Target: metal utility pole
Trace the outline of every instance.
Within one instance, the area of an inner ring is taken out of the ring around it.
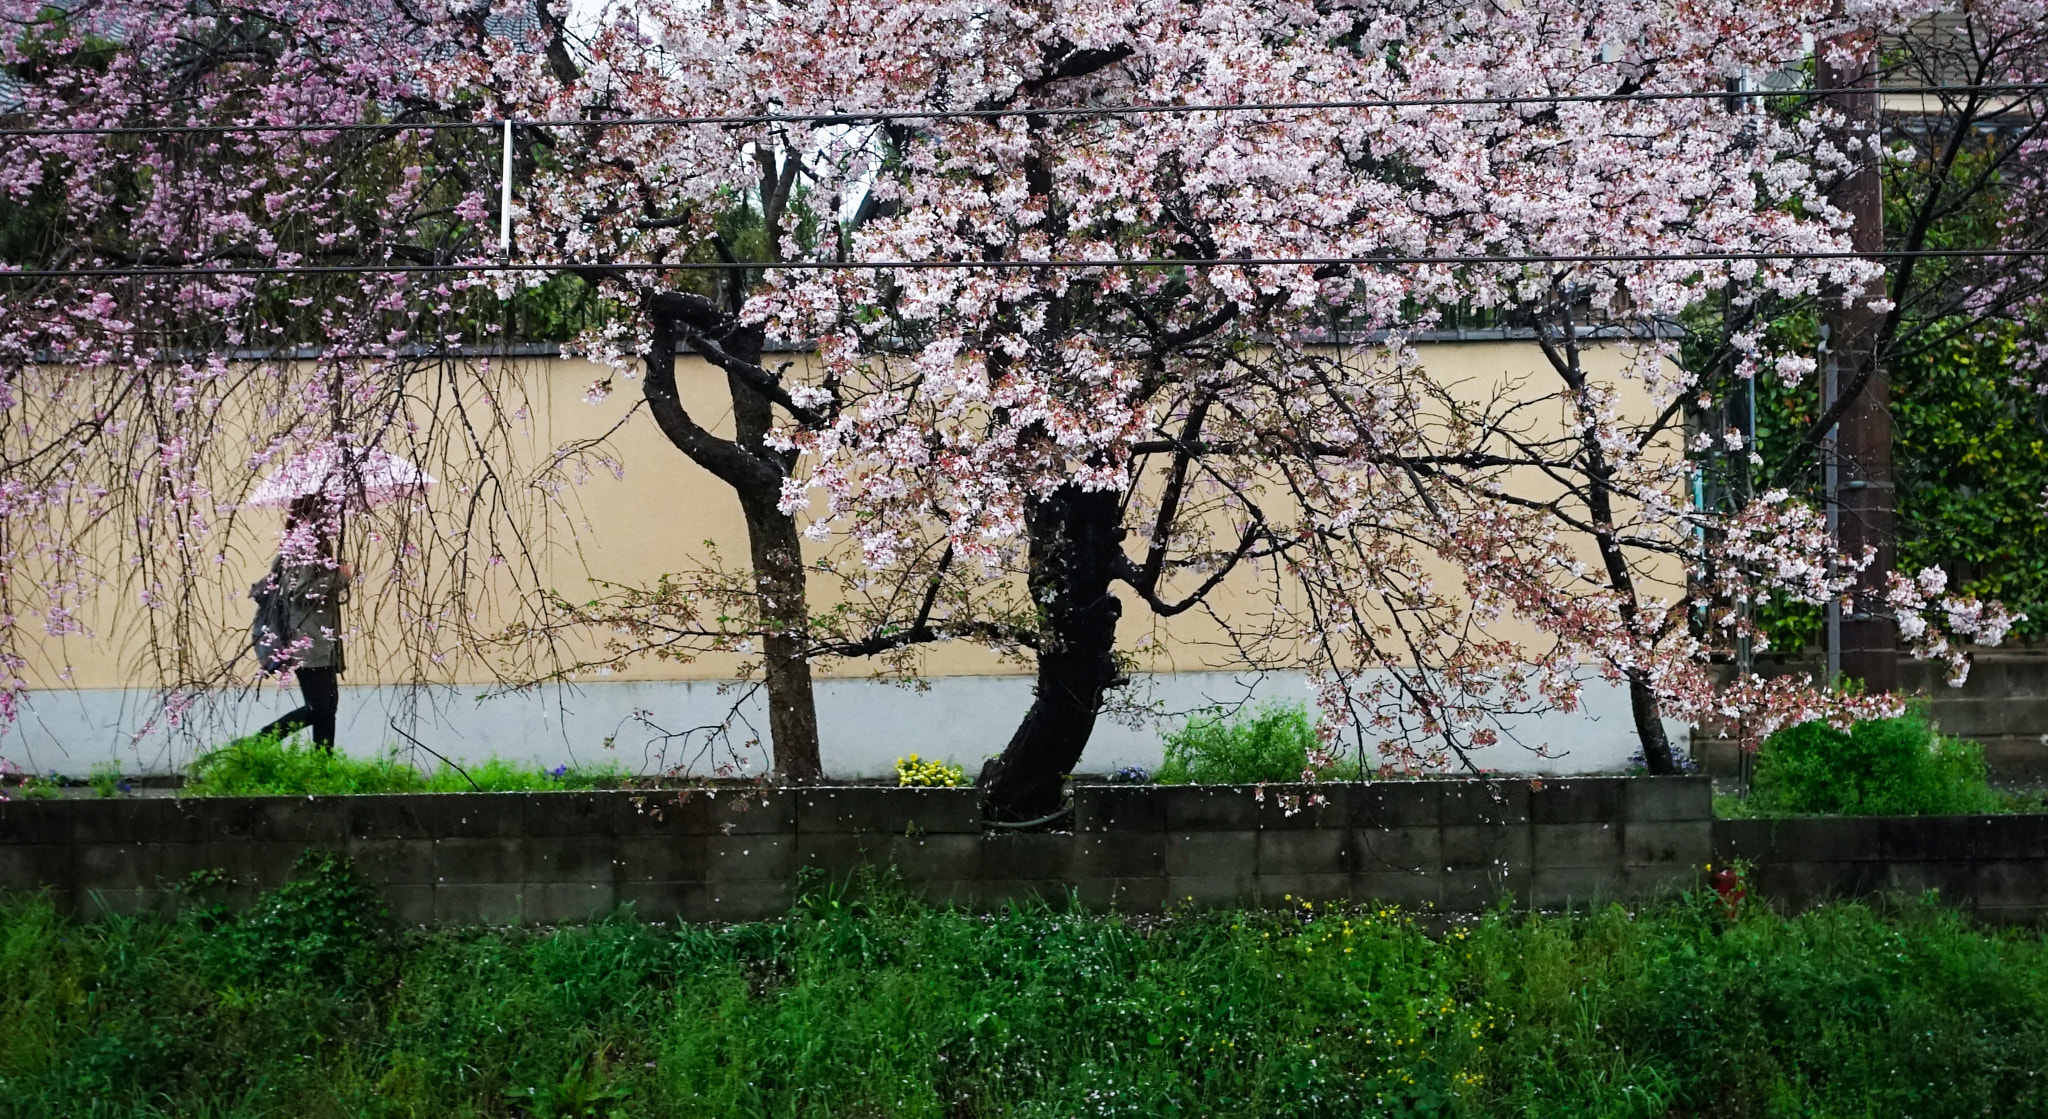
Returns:
[[[1833,299],[1825,309],[1828,346],[1835,365],[1837,392],[1853,395],[1840,420],[1835,446],[1839,483],[1839,542],[1842,553],[1859,557],[1868,546],[1876,555],[1857,583],[1851,608],[1840,624],[1840,672],[1859,681],[1872,693],[1895,691],[1898,683],[1896,635],[1884,608],[1887,576],[1896,565],[1895,510],[1888,381],[1877,354],[1881,316],[1870,305],[1886,293],[1881,279],[1862,291],[1847,293],[1846,305]],[[1871,33],[1859,30],[1820,44],[1815,62],[1822,104],[1842,117],[1834,140],[1849,156],[1852,168],[1831,188],[1831,202],[1851,217],[1852,249],[1878,259],[1884,247],[1878,139],[1877,44]]]

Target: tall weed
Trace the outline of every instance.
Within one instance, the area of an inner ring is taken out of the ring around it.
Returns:
[[[1242,784],[1302,781],[1309,766],[1310,753],[1317,745],[1315,722],[1305,704],[1267,704],[1226,717],[1219,709],[1194,716],[1181,729],[1168,735],[1164,743],[1164,760],[1154,778],[1162,784]],[[1319,779],[1353,779],[1358,775],[1355,764],[1328,766],[1313,775]]]
[[[1837,906],[1788,920],[1757,909],[1729,921],[1711,898],[1561,917],[1499,914],[1435,935],[1393,909],[1297,906],[1285,912],[1187,912],[1147,922],[1026,904],[984,917],[926,907],[885,888],[814,892],[784,919],[723,928],[651,926],[627,916],[556,931],[392,932],[331,861],[244,914],[194,910],[177,917],[73,924],[33,897],[0,905],[0,1116],[905,1116],[1487,1116],[2048,1115],[2048,947],[2039,933],[1984,932],[1937,908]],[[328,924],[333,943],[291,944]]]
[[[366,760],[315,748],[296,737],[252,736],[236,740],[196,758],[188,767],[184,794],[198,796],[323,795],[383,793],[486,791],[493,792],[596,788],[619,784],[626,775],[616,765],[594,768],[544,770],[494,758],[458,770],[444,761],[433,770],[423,771],[393,752]]]

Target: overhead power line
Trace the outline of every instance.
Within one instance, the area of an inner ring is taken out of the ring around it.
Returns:
[[[1649,102],[1719,99],[1734,101],[1767,98],[1829,98],[1870,93],[1882,96],[1937,96],[1947,94],[2015,94],[2048,91],[2048,82],[1833,90],[1738,90],[1568,94],[1238,103],[1110,105],[956,110],[838,110],[798,113],[592,119],[541,118],[508,121],[519,128],[734,126],[783,123],[825,126],[853,126],[900,121],[955,119],[996,119],[1026,116],[1053,117],[1104,117],[1169,114],[1309,111]],[[502,128],[509,122],[503,117],[460,121],[210,124],[0,128],[0,138],[79,136],[441,131]]]
[[[1848,251],[1798,252],[1673,253],[1409,255],[1349,257],[1180,258],[1005,260],[967,260],[909,259],[866,261],[805,260],[780,263],[752,262],[598,262],[488,261],[428,264],[189,267],[121,267],[0,271],[0,279],[242,277],[348,274],[432,274],[585,271],[638,272],[776,270],[829,271],[916,269],[994,270],[1219,267],[1517,265],[1681,262],[1726,263],[1802,260],[1991,258],[2022,259],[2048,257],[2048,248],[1898,250],[1873,253]]]

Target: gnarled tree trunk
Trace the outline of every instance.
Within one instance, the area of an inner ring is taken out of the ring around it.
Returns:
[[[1121,603],[1109,590],[1122,556],[1121,501],[1115,492],[1089,492],[1068,484],[1033,505],[1028,513],[1030,590],[1038,604],[1041,620],[1034,702],[1001,755],[985,764],[979,779],[993,817],[1013,821],[1035,820],[1058,811],[1063,781],[1082,757],[1106,691],[1121,682],[1112,656]]]

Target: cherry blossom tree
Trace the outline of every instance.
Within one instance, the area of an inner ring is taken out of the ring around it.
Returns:
[[[495,308],[464,271],[433,271],[489,256],[496,234],[493,136],[468,128],[474,97],[439,99],[430,79],[453,59],[519,28],[481,7],[438,13],[403,3],[254,5],[22,2],[0,6],[0,111],[10,132],[0,144],[0,193],[7,198],[0,283],[0,556],[0,719],[11,718],[31,674],[65,675],[60,641],[99,638],[128,648],[134,671],[167,687],[171,722],[200,694],[244,679],[245,605],[227,599],[245,537],[241,499],[266,471],[301,449],[341,437],[384,446],[427,462],[464,501],[436,510],[405,505],[376,518],[352,517],[347,545],[388,559],[383,593],[365,597],[373,634],[409,658],[418,679],[434,678],[474,630],[494,583],[536,591],[527,480],[508,476],[524,408],[502,366],[456,357],[454,343],[488,341]],[[96,626],[132,603],[141,607],[132,631],[97,633]]]
[[[477,320],[473,308],[570,274],[628,312],[579,343],[630,379],[670,444],[732,488],[747,518],[749,563],[568,611],[567,624],[625,630],[608,656],[731,648],[759,638],[779,770],[800,781],[818,773],[809,665],[820,656],[891,655],[937,639],[981,640],[1034,662],[1035,703],[983,778],[994,811],[1015,821],[1045,817],[1130,661],[1117,642],[1127,594],[1156,620],[1205,611],[1224,623],[1236,664],[1315,669],[1329,743],[1394,768],[1457,764],[1511,713],[1574,708],[1589,670],[1627,687],[1653,771],[1672,767],[1659,718],[1734,713],[1759,725],[1885,711],[1887,703],[1785,682],[1716,685],[1709,666],[1750,624],[1725,604],[1769,594],[1815,602],[1839,595],[1864,558],[1836,557],[1812,507],[1772,491],[1723,512],[1691,501],[1686,409],[1716,391],[1682,355],[1673,325],[1707,304],[1839,298],[1882,274],[1855,257],[1827,188],[1841,148],[1812,118],[1743,111],[1728,83],[1785,69],[1848,23],[1814,2],[1666,6],[1611,0],[1447,8],[1404,4],[1027,0],[981,5],[641,1],[607,9],[579,40],[543,9],[506,35],[506,14],[317,7],[271,14],[254,55],[223,47],[174,98],[153,84],[193,42],[253,33],[199,8],[163,39],[21,9],[13,65],[32,80],[20,116],[204,125],[200,134],[30,138],[4,155],[6,190],[51,211],[15,263],[345,262],[349,277],[15,278],[8,289],[10,421],[8,540],[35,551],[37,614],[61,631],[94,580],[80,533],[115,521],[128,557],[160,543],[184,568],[130,580],[160,599],[202,582],[228,494],[214,480],[336,429],[400,434],[476,499],[455,526],[392,525],[404,643],[438,657],[475,643],[478,585],[528,554],[503,464],[519,415],[514,387],[443,346]],[[1430,378],[1410,340],[1458,306],[1532,330],[1559,388],[1502,387],[1473,402]],[[255,120],[332,124],[545,119],[518,129],[515,243],[495,245],[475,132],[235,133]],[[857,548],[862,606],[831,621],[812,608],[801,533]],[[1925,577],[1898,586],[1907,627],[1995,638],[2004,620]],[[279,420],[251,444],[207,438],[216,382],[258,383]],[[687,346],[726,374],[735,428],[727,438],[681,404],[673,355]],[[1736,377],[1802,360],[1766,338],[1734,332]],[[505,631],[529,646],[564,622],[531,612]],[[770,363],[776,339],[816,341],[815,359]],[[464,269],[427,282],[389,269],[402,260]],[[497,251],[534,266],[513,275],[477,269]],[[236,347],[264,349],[254,364],[191,358]],[[1622,357],[1618,378],[1588,362],[1595,343]],[[102,88],[91,50],[128,60]]]

